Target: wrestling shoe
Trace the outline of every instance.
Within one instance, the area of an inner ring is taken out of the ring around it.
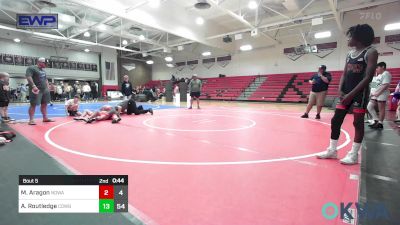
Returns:
[[[309,118],[308,114],[306,113],[305,113],[300,117],[303,118]]]
[[[358,163],[358,153],[350,151],[351,152],[348,152],[346,156],[342,159],[340,160],[341,164],[349,165],[353,165]]]
[[[384,128],[382,123],[376,122],[378,123],[376,123],[369,127],[372,129],[383,129]]]
[[[373,120],[373,122],[372,122],[367,126],[371,127],[375,126],[378,122],[377,120]]]
[[[96,120],[93,118],[91,119],[85,119],[83,120],[87,123],[91,123]]]
[[[337,159],[337,150],[331,150],[329,147],[326,151],[321,153],[316,156],[319,159]]]

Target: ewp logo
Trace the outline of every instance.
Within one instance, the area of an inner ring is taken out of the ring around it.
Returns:
[[[389,220],[390,216],[389,212],[383,203],[366,203],[362,205],[359,203],[354,203],[355,209],[352,208],[353,202],[345,203],[340,203],[340,212],[338,207],[335,203],[329,202],[324,204],[322,208],[322,214],[326,219],[331,220],[335,219],[339,214],[341,219],[349,221],[353,220],[356,215],[359,219],[370,220],[375,220],[382,219]],[[357,211],[357,214],[354,213],[355,210]]]
[[[17,22],[16,27],[20,29],[33,29],[31,28],[38,29],[58,29],[58,14],[17,14]]]

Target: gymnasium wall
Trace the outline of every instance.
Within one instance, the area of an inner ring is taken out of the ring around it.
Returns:
[[[122,78],[124,75],[128,75],[130,80],[134,86],[142,85],[146,83],[151,80],[152,74],[152,69],[151,65],[147,65],[145,62],[132,60],[130,59],[118,58],[118,69],[119,81],[119,85],[121,84],[123,80]],[[134,63],[136,68],[130,71],[126,70],[123,66],[123,65],[129,63],[127,64]]]
[[[180,77],[187,77],[194,73],[202,77],[215,77],[219,74],[224,74],[230,76],[252,75],[265,74],[272,74],[315,71],[318,65],[325,64],[329,70],[343,70],[345,57],[349,49],[347,46],[347,39],[344,34],[345,30],[352,25],[362,23],[367,23],[374,27],[376,36],[381,36],[381,43],[376,46],[379,52],[393,52],[394,56],[383,56],[379,57],[379,61],[386,61],[389,67],[400,67],[400,52],[387,46],[384,42],[384,35],[400,34],[400,30],[389,32],[383,30],[384,24],[395,22],[400,22],[400,2],[393,3],[363,10],[358,10],[346,12],[343,19],[343,25],[344,31],[342,35],[338,30],[336,24],[334,29],[328,29],[318,28],[318,30],[332,30],[332,37],[327,39],[315,40],[311,44],[334,42],[338,42],[338,48],[331,54],[325,58],[321,59],[311,54],[304,55],[296,61],[292,61],[283,54],[283,48],[296,46],[302,44],[297,37],[292,40],[285,39],[282,45],[277,45],[271,48],[257,49],[247,52],[243,52],[237,53],[232,56],[232,61],[224,68],[216,64],[209,69],[200,64],[193,70],[186,67],[183,71],[179,71],[166,67],[164,60],[157,60],[153,67],[153,80],[165,79],[169,79],[172,73],[176,74]]]
[[[61,50],[60,48],[56,48],[38,45],[29,44],[22,41],[21,43],[16,43],[11,40],[0,39],[0,53],[37,57],[44,57],[57,56],[68,57],[68,61],[75,61],[89,63],[99,64],[99,60],[98,53],[90,53],[67,50]],[[97,72],[87,71],[72,70],[58,69],[47,68],[46,70],[48,77],[53,78],[80,79],[87,79],[98,80],[100,76],[99,69]],[[0,64],[0,71],[4,71],[9,73],[13,77],[24,77],[26,70],[27,66],[20,66]]]

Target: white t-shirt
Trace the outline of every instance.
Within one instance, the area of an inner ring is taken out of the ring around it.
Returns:
[[[82,89],[84,89],[81,91],[86,92],[91,92],[91,89],[89,85],[84,85]]]
[[[374,76],[370,84],[370,92],[372,95],[375,91],[377,87],[377,81],[378,75],[376,76]]]
[[[70,107],[74,105],[75,105],[74,100],[75,99],[70,99],[65,102],[65,107],[66,105],[68,109]],[[76,104],[79,105],[79,102]]]
[[[57,94],[61,95],[63,93],[62,86],[58,85],[57,86],[56,88]]]
[[[378,75],[376,79],[376,87],[375,91],[379,89],[382,85],[386,84],[390,84],[391,83],[391,79],[392,77],[390,73],[391,72],[385,71],[383,73]],[[386,89],[382,94],[386,92],[389,92],[389,89]]]

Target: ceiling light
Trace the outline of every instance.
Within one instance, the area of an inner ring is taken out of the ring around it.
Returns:
[[[184,46],[177,46],[178,51],[180,51],[184,50]]]
[[[148,3],[151,8],[158,8],[160,5],[160,0],[149,0]]]
[[[242,45],[240,48],[241,51],[247,51],[252,50],[252,46],[250,45]]]
[[[104,31],[108,28],[103,24],[101,24],[97,26],[98,29],[102,31]]]
[[[90,50],[88,49],[83,50],[86,52],[90,52]]]
[[[86,32],[85,31],[83,35],[85,36],[83,37],[90,37],[92,35],[87,31]]]
[[[139,38],[139,40],[145,40],[145,39],[144,35],[140,35]]]
[[[173,61],[173,58],[171,56],[167,56],[166,58],[165,56],[165,61],[169,62]]]
[[[133,39],[132,42],[133,43],[137,43],[137,40]]]
[[[316,34],[314,36],[316,39],[325,38],[331,37],[331,32],[329,31],[325,31],[323,32],[314,33]]]
[[[128,41],[127,40],[123,40],[122,43],[122,45],[127,45],[128,43]]]
[[[204,23],[204,19],[201,17],[197,17],[196,20],[195,19],[197,25],[203,25]]]
[[[150,65],[154,64],[154,61],[153,60],[149,60],[145,62]]]
[[[210,56],[211,54],[211,52],[207,51],[208,52],[204,52],[203,51],[202,56]]]
[[[384,30],[387,31],[396,30],[400,29],[400,23],[393,23],[385,25]]]
[[[14,42],[19,43],[20,41],[20,39],[16,38],[14,40],[13,38]]]
[[[167,67],[173,68],[175,66],[173,64],[169,63],[165,65],[167,65]]]
[[[258,3],[257,5],[256,1],[253,1],[253,0],[248,3],[248,8],[251,9],[256,9],[258,7]]]
[[[144,52],[142,53],[142,57],[147,57],[148,55],[148,53]]]

